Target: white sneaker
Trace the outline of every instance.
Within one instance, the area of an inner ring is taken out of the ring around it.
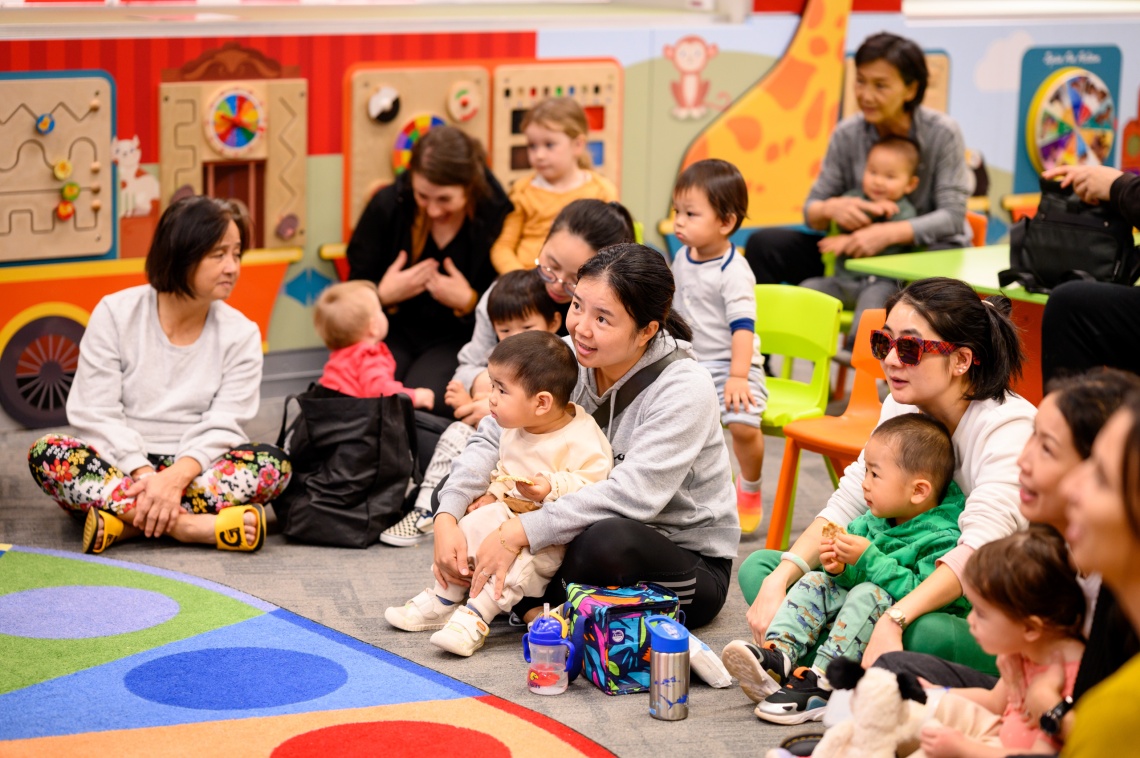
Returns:
[[[489,627],[479,614],[465,605],[458,608],[451,617],[450,622],[442,629],[434,633],[430,639],[431,643],[442,649],[455,654],[468,657],[483,646],[489,631]]]
[[[380,543],[398,547],[413,546],[427,540],[432,539],[434,522],[431,512],[418,509],[413,509],[398,522],[382,532],[379,539]]]
[[[457,604],[447,605],[440,601],[430,588],[414,597],[401,607],[390,607],[385,610],[385,618],[392,626],[407,631],[430,631],[443,629],[457,609],[461,607]]]

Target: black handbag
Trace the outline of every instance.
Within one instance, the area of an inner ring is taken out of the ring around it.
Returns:
[[[376,544],[382,531],[401,517],[410,483],[422,479],[417,464],[417,440],[412,400],[403,395],[368,398],[357,398],[314,384],[306,392],[287,398],[277,445],[287,452],[294,468],[288,489],[273,503],[286,537],[310,544],[363,548]],[[289,409],[294,401],[299,407],[299,414],[289,422]]]
[[[1057,182],[1041,179],[1041,199],[1035,217],[1017,222],[1010,230],[1010,268],[999,273],[999,284],[1004,287],[1017,282],[1030,292],[1046,294],[1061,283],[1073,280],[1097,281],[1131,285],[1140,273],[1140,256],[1133,240],[1132,225],[1107,204],[1089,205],[1080,200],[1069,187],[1062,189]]]

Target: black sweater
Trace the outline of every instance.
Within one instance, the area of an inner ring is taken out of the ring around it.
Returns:
[[[1113,182],[1110,189],[1110,202],[1114,208],[1118,210],[1125,219],[1135,227],[1140,227],[1140,175],[1125,173]]]
[[[392,184],[378,191],[365,208],[353,232],[346,251],[350,279],[362,279],[378,282],[401,250],[411,253],[412,230],[417,210],[409,175],[405,172]],[[467,279],[473,289],[481,295],[497,276],[489,257],[490,249],[501,232],[503,220],[514,207],[497,180],[488,169],[484,174],[491,194],[477,203],[473,217],[467,219],[454,239],[441,251],[429,235],[419,260],[432,258],[442,262],[448,256]],[[434,300],[428,292],[387,308],[390,324],[389,339],[412,347],[416,352],[444,342],[464,343],[470,339],[474,325],[474,315],[457,318],[451,309]]]

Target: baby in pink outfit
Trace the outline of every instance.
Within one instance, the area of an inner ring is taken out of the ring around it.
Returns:
[[[323,291],[317,302],[314,317],[316,331],[331,352],[319,383],[324,387],[355,397],[377,397],[402,393],[411,397],[416,408],[431,409],[434,404],[434,392],[428,388],[408,388],[394,378],[396,364],[392,353],[382,341],[388,332],[388,321],[383,311],[375,285],[365,281],[351,281],[332,285]]]

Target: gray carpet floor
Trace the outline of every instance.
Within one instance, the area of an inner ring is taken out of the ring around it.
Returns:
[[[169,540],[135,540],[116,545],[106,556],[195,575],[244,591],[349,635],[544,714],[572,728],[623,757],[655,756],[665,750],[677,756],[726,756],[759,755],[788,736],[820,726],[784,727],[761,722],[752,714],[753,705],[737,687],[717,690],[695,680],[690,691],[690,717],[680,722],[662,722],[649,717],[647,695],[608,696],[581,679],[558,697],[538,697],[527,693],[520,631],[497,621],[484,649],[468,660],[452,656],[429,645],[426,634],[410,634],[391,629],[382,617],[386,606],[399,605],[431,583],[431,544],[399,549],[378,544],[366,550],[313,547],[291,543],[273,531],[272,521],[265,549],[253,555],[226,553],[203,547],[180,545]],[[9,429],[0,433],[0,542],[79,552],[82,525],[67,516],[37,489],[26,468],[26,449],[42,432]],[[736,583],[736,567],[750,552],[763,546],[767,522],[756,533],[743,536],[726,605],[714,622],[696,632],[717,654],[728,641],[748,636],[744,602]],[[807,453],[802,458],[793,534],[799,534],[832,492],[822,459]],[[275,440],[283,400],[264,399],[260,413],[248,430],[253,440]],[[775,490],[783,449],[783,439],[768,438],[764,469],[765,493],[769,501]]]

